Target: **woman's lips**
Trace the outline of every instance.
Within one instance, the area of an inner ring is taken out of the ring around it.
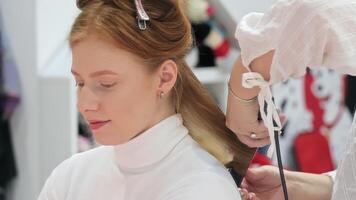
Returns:
[[[89,125],[92,130],[97,130],[104,126],[111,121],[109,120],[107,121],[91,121],[90,120]]]

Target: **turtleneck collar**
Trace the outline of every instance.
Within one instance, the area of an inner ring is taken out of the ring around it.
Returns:
[[[167,156],[182,139],[188,134],[188,130],[184,127],[182,118],[180,114],[175,114],[165,119],[160,122],[136,137],[124,144],[114,146],[117,165],[119,166],[119,168],[126,171],[137,170],[150,166],[158,162]]]

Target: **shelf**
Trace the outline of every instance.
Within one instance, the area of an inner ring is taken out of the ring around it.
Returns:
[[[228,79],[229,79],[231,70],[236,59],[239,55],[239,51],[233,48],[231,48],[229,54],[223,59],[218,59],[216,60],[217,64],[217,66],[209,67],[202,67],[198,68],[196,67],[192,67],[192,71],[203,84],[216,84],[227,83]],[[196,49],[192,49],[194,50],[187,56],[186,60],[189,66],[195,66],[197,62],[197,57],[198,57]]]
[[[195,68],[194,67],[193,72],[197,77],[203,84],[210,84],[225,83],[227,82],[229,78],[229,74],[219,69],[219,67],[207,67],[205,68]]]

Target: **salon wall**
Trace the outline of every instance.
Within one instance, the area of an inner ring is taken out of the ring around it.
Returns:
[[[41,129],[41,111],[40,106],[41,102],[40,87],[40,73],[55,55],[58,50],[63,46],[64,41],[73,17],[76,13],[75,5],[73,0],[50,1],[46,0],[0,0],[0,14],[2,15],[4,28],[10,41],[11,50],[18,68],[22,88],[21,99],[21,103],[14,114],[11,120],[12,135],[18,171],[18,176],[12,185],[8,195],[9,199],[20,200],[27,199],[31,200],[36,198],[43,184],[43,166],[45,166],[47,161],[43,157],[43,152],[47,150],[42,148],[46,141],[42,140],[44,133]]]

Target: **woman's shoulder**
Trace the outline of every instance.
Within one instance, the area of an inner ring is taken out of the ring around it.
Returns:
[[[178,152],[175,160],[179,162],[183,165],[180,166],[187,168],[192,174],[196,174],[196,172],[208,172],[217,174],[225,177],[230,176],[223,164],[219,161],[212,155],[200,146],[195,140],[190,137],[186,137],[180,146],[177,146],[176,152]]]
[[[237,200],[240,196],[236,184],[228,171],[217,159],[206,151],[197,143],[192,138],[188,137],[175,149],[176,155],[171,161],[174,167],[170,167],[170,172],[165,173],[165,177],[174,174],[175,182],[167,191],[163,199],[169,199],[172,197],[177,196],[175,199],[180,199],[178,196],[183,195],[181,199],[185,199],[186,199],[187,195],[193,197],[187,199],[232,199]]]
[[[213,171],[202,171],[195,174],[191,174],[183,177],[179,180],[173,185],[167,191],[160,199],[161,200],[171,199],[180,200],[200,199],[211,200],[219,199],[230,200],[236,200],[240,199],[240,195],[237,187],[229,178],[224,175],[217,173]]]
[[[106,162],[110,162],[110,157],[112,153],[112,148],[107,146],[100,146],[87,151],[75,154],[69,158],[60,163],[52,172],[49,179],[54,179],[53,182],[68,182],[70,178],[74,178],[76,176],[80,176],[96,168],[96,166],[101,166]]]
[[[93,164],[94,160],[95,162],[96,163],[101,162],[105,162],[112,154],[112,147],[106,146],[100,146],[89,150],[75,154],[63,161],[54,169],[57,170],[62,170],[68,168],[70,168],[70,166],[76,165],[76,167],[79,165],[85,165],[89,163]]]
[[[69,158],[60,163],[52,172],[48,178],[43,188],[39,197],[39,200],[46,199],[64,199],[69,190],[72,183],[82,179],[83,175],[87,176],[93,173],[93,171],[100,167],[105,166],[105,162],[110,162],[109,156],[112,152],[110,147],[106,147],[102,146],[89,150],[85,152],[75,154]]]

